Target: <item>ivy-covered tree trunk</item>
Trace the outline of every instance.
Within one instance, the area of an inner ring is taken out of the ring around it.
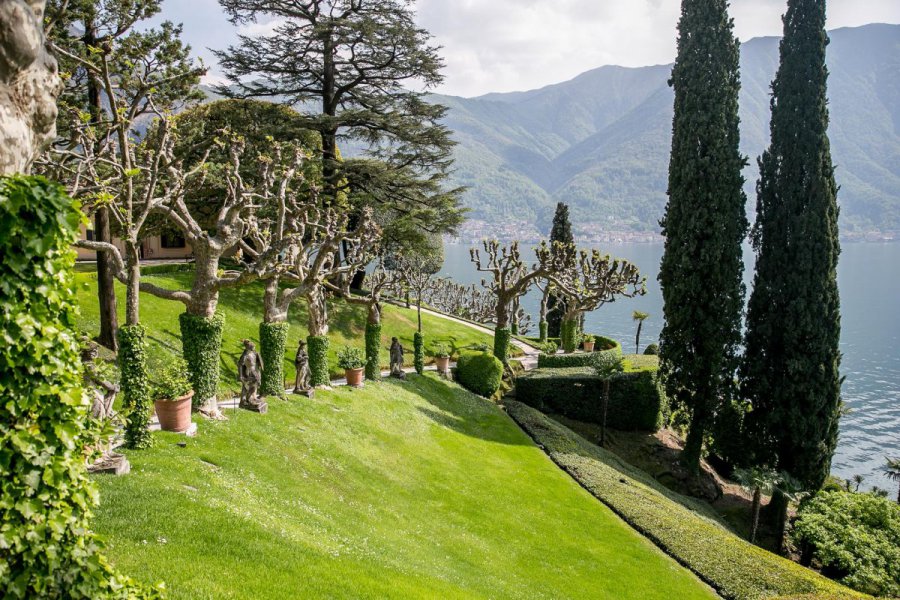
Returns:
[[[138,449],[151,447],[153,440],[149,428],[152,406],[150,401],[149,378],[147,369],[144,337],[145,331],[141,324],[126,324],[118,329],[118,353],[117,357],[119,365],[125,417],[125,440],[127,448]]]
[[[577,350],[578,342],[578,321],[577,317],[567,317],[562,320],[561,337],[561,342],[564,352],[568,353],[572,353]]]
[[[417,331],[414,335],[414,368],[419,375],[423,374],[424,370],[424,363],[425,359],[424,352],[424,337],[422,333]]]
[[[818,490],[828,476],[837,441],[841,401],[840,351],[840,302],[836,275],[839,253],[837,190],[827,131],[828,127],[825,4],[822,0],[790,0],[784,22],[785,34],[781,44],[781,64],[773,86],[771,130],[771,145],[759,161],[761,178],[758,185],[757,220],[751,237],[757,254],[754,286],[748,308],[745,358],[742,367],[742,390],[755,409],[747,415],[748,440],[758,462],[774,465],[801,481],[808,490]]]
[[[278,301],[280,279],[275,277],[266,281],[264,296],[264,320],[259,325],[260,352],[263,362],[259,394],[264,395],[282,397],[286,394],[285,390],[284,361],[286,350],[286,343],[290,328],[287,318],[287,310],[281,307]]]
[[[309,335],[307,339],[309,356],[310,378],[311,385],[315,387],[324,387],[330,385],[330,377],[328,363],[328,321],[327,306],[323,287],[319,283],[307,292],[308,318],[308,327]]]
[[[744,298],[742,245],[747,229],[742,170],[746,162],[739,149],[739,44],[734,35],[727,0],[683,0],[679,28],[678,53],[671,80],[675,93],[672,145],[669,172],[668,202],[662,225],[666,239],[659,277],[663,294],[665,323],[661,335],[661,372],[670,396],[678,399],[691,418],[688,446],[681,458],[688,469],[697,474],[704,436],[722,402],[731,402],[736,394],[735,378]]]
[[[192,402],[194,407],[215,406],[220,370],[220,357],[222,336],[225,321],[223,313],[216,313],[209,317],[200,316],[184,312],[179,318],[184,358],[190,371],[192,387],[195,393]]]
[[[539,324],[539,337],[540,343],[546,343],[548,340],[548,321],[541,321]]]
[[[365,334],[365,353],[366,357],[365,374],[365,378],[370,381],[378,381],[381,377],[380,359],[381,345],[381,334],[382,330],[381,319],[381,312],[378,303],[369,304]]]
[[[504,365],[508,363],[509,353],[508,349],[511,336],[511,331],[509,327],[510,316],[509,307],[509,303],[502,298],[498,298],[495,313],[496,326],[494,332],[494,346],[493,350],[494,356],[500,360]]]

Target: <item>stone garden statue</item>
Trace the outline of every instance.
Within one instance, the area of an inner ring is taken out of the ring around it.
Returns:
[[[117,394],[120,390],[119,386],[107,380],[98,365],[99,351],[98,345],[93,342],[87,342],[81,352],[84,386],[91,399],[91,416],[106,426],[114,421],[117,416],[112,407]],[[130,472],[130,464],[125,456],[113,451],[113,439],[104,437],[99,443],[100,457],[87,467],[90,473],[104,473],[120,475]]]
[[[242,385],[239,407],[243,409],[263,414],[267,412],[267,403],[258,397],[258,393],[263,365],[262,357],[255,351],[255,345],[251,340],[243,339],[244,350],[238,361],[239,379]]]
[[[45,46],[43,19],[45,0],[0,0],[0,174],[29,173],[33,162],[54,137],[57,113],[56,98],[62,87],[56,62]]]
[[[306,344],[302,339],[299,343],[295,358],[296,375],[293,393],[306,395],[311,398],[313,394],[313,390],[310,386],[309,357],[306,348]]]
[[[390,376],[405,380],[406,376],[403,370],[404,358],[404,349],[397,337],[393,337],[390,349]]]

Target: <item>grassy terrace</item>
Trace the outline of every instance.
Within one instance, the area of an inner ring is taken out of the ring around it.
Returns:
[[[546,598],[673,599],[714,598],[712,591],[619,519],[563,472],[494,404],[431,376],[411,376],[408,382],[385,381],[357,390],[343,388],[317,393],[315,399],[271,400],[268,416],[229,411],[229,422],[201,422],[201,435],[178,448],[179,437],[159,433],[153,450],[128,453],[134,469],[128,477],[100,477],[101,505],[93,525],[108,543],[107,553],[118,567],[146,582],[165,580],[171,598]]]
[[[223,392],[239,391],[235,362],[242,351],[241,340],[248,337],[258,343],[258,327],[262,317],[263,288],[260,284],[222,291],[218,308],[225,316],[225,329],[222,350],[220,387]],[[148,330],[148,360],[152,372],[174,354],[181,354],[181,345],[178,317],[185,309],[181,303],[157,298],[147,294],[141,294],[141,322]],[[337,351],[344,345],[363,347],[366,310],[337,300],[330,302],[329,362],[333,377],[343,376],[343,371],[337,367]],[[436,342],[446,342],[456,351],[472,344],[494,344],[491,336],[445,319],[423,314],[423,327],[426,343],[426,353]],[[406,362],[411,367],[413,359],[413,335],[417,327],[415,311],[385,304],[382,317],[383,355],[383,368],[389,367],[388,347],[392,336],[397,336],[406,349]],[[81,272],[76,275],[81,313],[78,327],[93,334],[100,329],[95,274]],[[290,313],[291,327],[285,359],[285,376],[292,383],[294,376],[293,358],[299,338],[307,336],[305,302],[295,302]],[[144,276],[144,280],[174,289],[188,289],[191,279],[190,273],[182,272]],[[120,318],[124,319],[124,287],[117,284]],[[513,356],[522,353],[514,349]]]

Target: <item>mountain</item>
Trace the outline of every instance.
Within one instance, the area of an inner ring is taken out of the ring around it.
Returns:
[[[569,202],[576,223],[606,230],[656,231],[665,205],[673,103],[673,94],[667,83],[672,65],[639,68],[603,67],[585,73],[569,81],[532,91],[484,95],[474,98],[435,95],[433,100],[450,107],[446,120],[457,142],[455,184],[469,186],[464,198],[472,219],[495,224],[519,223],[524,229],[548,230],[556,201]],[[841,226],[845,234],[869,230],[900,232],[900,26],[876,24],[832,31],[829,49],[831,126],[830,132],[840,191]],[[749,212],[755,205],[756,160],[768,142],[769,92],[778,64],[778,37],[752,39],[742,45],[742,149],[751,162],[746,171]]]

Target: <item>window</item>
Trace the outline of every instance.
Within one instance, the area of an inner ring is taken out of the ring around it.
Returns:
[[[89,241],[94,241],[94,231],[90,229],[86,229],[86,240]]]
[[[186,245],[185,240],[181,235],[173,232],[163,232],[161,236],[161,247],[165,249],[174,249],[185,248]]]

